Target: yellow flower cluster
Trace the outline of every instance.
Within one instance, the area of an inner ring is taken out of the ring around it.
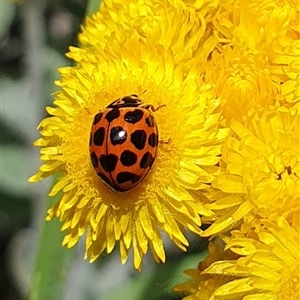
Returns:
[[[216,85],[217,95],[221,102],[224,124],[228,124],[231,130],[230,135],[226,137],[221,149],[220,173],[213,179],[210,186],[202,191],[206,198],[204,206],[215,214],[211,217],[203,216],[202,221],[212,225],[200,235],[216,239],[210,245],[206,263],[201,263],[197,269],[187,270],[190,280],[176,286],[174,290],[188,293],[184,300],[217,299],[247,299],[256,300],[263,299],[278,300],[299,299],[300,289],[300,236],[299,232],[300,206],[300,78],[300,10],[298,1],[219,1],[219,8],[212,20],[214,30],[218,43],[207,62],[202,66],[206,76],[205,82]],[[225,246],[221,247],[217,239],[221,239]]]
[[[175,291],[187,292],[186,300],[217,299],[294,299],[299,293],[300,271],[299,267],[300,163],[300,112],[300,11],[298,1],[236,0],[128,0],[103,0],[98,12],[86,21],[79,36],[80,47],[71,47],[67,56],[76,62],[76,66],[60,68],[61,79],[55,83],[61,88],[55,95],[54,106],[46,108],[51,117],[43,120],[39,126],[42,137],[34,143],[41,148],[41,159],[44,163],[30,181],[37,181],[58,172],[62,175],[51,191],[50,196],[62,192],[62,197],[48,212],[47,220],[57,217],[64,223],[62,229],[67,231],[63,244],[72,247],[86,232],[86,257],[93,261],[104,251],[110,253],[119,244],[121,261],[125,263],[132,249],[135,269],[141,270],[143,256],[149,249],[157,262],[166,260],[162,231],[183,251],[189,244],[184,234],[186,229],[205,237],[218,238],[209,245],[209,257],[195,269],[186,271],[192,279],[175,287]],[[145,180],[129,192],[117,193],[110,189],[100,180],[90,160],[89,145],[91,125],[96,114],[115,100],[135,93],[147,104],[162,108],[154,112],[160,136],[156,161]],[[210,225],[204,232],[200,228],[202,222]]]

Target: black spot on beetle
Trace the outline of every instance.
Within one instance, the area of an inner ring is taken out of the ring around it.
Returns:
[[[137,155],[133,152],[129,150],[124,150],[121,154],[120,159],[121,163],[125,166],[133,166],[137,161]]]
[[[131,138],[130,139],[134,146],[139,150],[140,150],[144,149],[146,141],[147,135],[145,131],[143,130],[136,130],[131,134]]]
[[[99,159],[101,165],[106,172],[113,172],[115,170],[118,160],[118,156],[117,156],[113,154],[109,154],[107,155],[101,155]]]
[[[152,147],[156,147],[158,144],[158,135],[154,133],[151,133],[148,138],[148,144]]]
[[[95,125],[100,121],[103,115],[103,114],[104,113],[100,112],[96,114],[94,118],[93,123]]]
[[[119,108],[114,108],[108,112],[105,117],[106,118],[108,122],[112,122],[112,121],[120,116],[120,113]]]
[[[125,112],[124,119],[125,121],[129,123],[134,124],[140,121],[142,118],[144,114],[144,112],[143,111],[139,109],[135,109],[134,111],[130,111],[126,113]]]
[[[91,160],[92,164],[94,167],[95,168],[99,167],[98,166],[98,158],[95,152],[92,152],[90,155]]]
[[[119,184],[125,183],[129,181],[132,181],[130,182],[135,183],[139,181],[141,177],[140,175],[135,174],[131,172],[120,172],[119,174],[118,172],[116,179]]]
[[[110,140],[112,145],[117,145],[122,144],[126,141],[127,137],[127,132],[120,126],[116,126],[118,127],[113,127],[110,132]]]
[[[140,167],[144,169],[145,169],[152,166],[153,162],[154,162],[154,158],[151,154],[150,152],[146,152],[143,156],[140,162]]]
[[[97,129],[94,134],[93,141],[96,146],[102,146],[104,141],[105,133],[105,128],[103,127],[101,127]]]
[[[132,97],[136,97],[138,96],[134,94],[130,96],[126,96],[122,98],[122,100],[126,107],[127,106],[136,106],[140,104],[141,104],[142,101],[138,99]]]
[[[142,101],[137,98],[138,96],[134,94],[130,96],[126,96],[120,99],[118,99],[114,101],[106,107],[109,108],[115,108],[132,107],[136,107],[142,104]]]
[[[154,127],[155,123],[154,117],[151,115],[149,115],[146,119],[146,124],[150,127]]]

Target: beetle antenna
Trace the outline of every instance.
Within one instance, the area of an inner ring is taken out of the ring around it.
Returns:
[[[140,96],[146,93],[147,91],[147,89],[143,91],[139,96]]]

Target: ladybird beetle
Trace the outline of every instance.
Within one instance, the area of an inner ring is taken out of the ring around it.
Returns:
[[[91,129],[90,142],[90,156],[91,162],[98,176],[112,189],[117,192],[125,192],[137,186],[148,174],[156,158],[158,143],[158,131],[155,119],[153,113],[154,109],[152,105],[146,105],[141,101],[137,95],[133,94],[116,100],[109,104],[106,108],[95,115]]]

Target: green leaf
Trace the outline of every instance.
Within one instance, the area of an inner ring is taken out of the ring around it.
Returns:
[[[198,263],[204,259],[207,255],[207,251],[186,255],[177,260],[170,260],[163,264],[157,264],[152,273],[146,272],[138,273],[131,281],[124,285],[115,292],[104,298],[107,300],[123,299],[138,300],[142,299],[145,300],[168,299],[177,299],[177,295],[172,290],[175,285],[184,281],[188,278],[183,272],[184,270],[197,267]],[[99,300],[102,299],[100,296]]]
[[[137,300],[144,299],[140,297],[148,284],[150,278],[151,280],[151,275],[145,276],[144,276],[142,272],[141,274],[139,274],[127,284],[123,284],[120,288],[116,289],[116,291],[111,293],[110,295],[106,295],[106,300],[124,299]],[[101,300],[104,298],[101,296],[97,299]]]
[[[101,0],[90,0],[88,3],[87,9],[86,12],[86,16],[90,16],[97,11],[98,11],[100,6]]]
[[[207,254],[206,250],[204,252],[192,254],[188,254],[185,256],[180,256],[180,259],[176,260],[170,260],[163,264],[157,265],[156,269],[151,281],[149,281],[145,289],[144,289],[140,299],[154,300],[159,299],[176,298],[177,300],[176,293],[172,290],[174,286],[186,280],[187,276],[183,273],[185,269],[196,268],[199,262],[203,260]]]
[[[67,275],[74,253],[74,249],[68,249],[62,246],[63,234],[60,229],[61,224],[57,218],[49,222],[44,221],[44,225],[40,236],[39,247],[32,279],[32,289],[29,298],[31,300],[51,299],[60,300],[64,299],[64,295]],[[48,207],[52,206],[59,199],[59,195],[55,197],[49,197],[48,202]]]

